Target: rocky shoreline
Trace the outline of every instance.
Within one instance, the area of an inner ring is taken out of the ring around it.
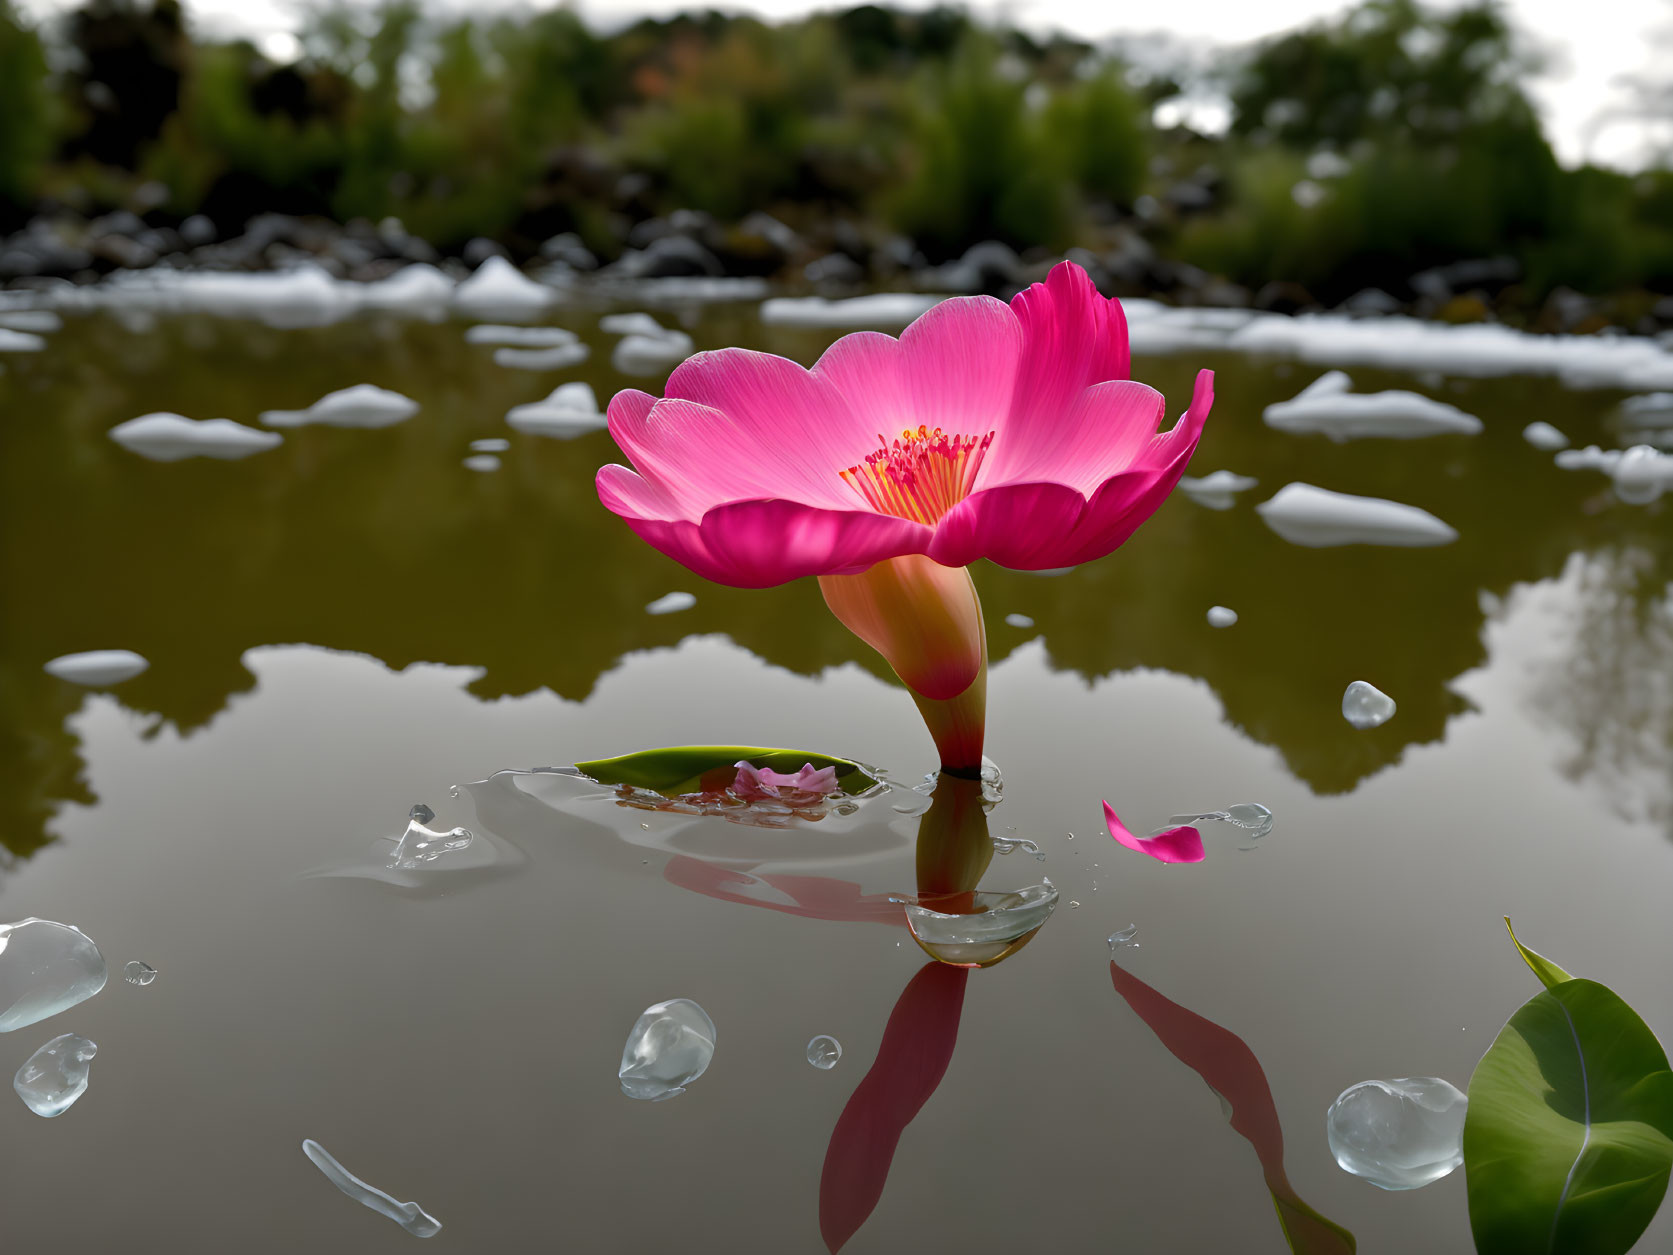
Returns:
[[[774,290],[840,297],[883,286],[931,292],[1010,294],[1042,276],[1062,255],[1035,249],[1020,255],[998,240],[975,244],[957,259],[931,266],[910,239],[835,221],[806,234],[762,212],[728,225],[693,210],[643,220],[627,230],[616,257],[600,258],[573,232],[514,246],[479,237],[448,257],[392,219],[376,224],[263,213],[229,234],[201,214],[175,220],[120,211],[89,219],[63,211],[40,214],[0,243],[0,289],[27,289],[98,283],[113,275],[150,270],[250,273],[314,266],[334,278],[362,282],[382,281],[414,262],[431,265],[460,280],[493,256],[558,287],[581,281],[606,288],[649,280],[686,279],[743,298]],[[1412,274],[1401,292],[1367,288],[1330,307],[1299,284],[1277,278],[1255,291],[1163,255],[1139,229],[1119,224],[1106,230],[1100,247],[1068,250],[1108,295],[1151,298],[1178,307],[1242,309],[1288,314],[1330,311],[1356,317],[1401,315],[1453,324],[1494,324],[1549,334],[1630,334],[1673,338],[1673,297],[1639,290],[1599,298],[1561,287],[1535,300],[1513,258],[1470,259]]]

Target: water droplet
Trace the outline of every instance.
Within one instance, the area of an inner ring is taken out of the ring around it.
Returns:
[[[90,1064],[98,1049],[94,1042],[74,1034],[65,1034],[51,1040],[30,1056],[14,1076],[14,1089],[22,1100],[35,1114],[48,1118],[55,1117],[68,1110],[88,1088]]]
[[[1008,625],[1020,629],[1030,629],[1035,626],[1035,622],[1031,617],[1018,613],[1012,613],[1005,616],[1005,621]]]
[[[716,1031],[713,1022],[696,1002],[680,998],[653,1004],[635,1022],[625,1044],[618,1073],[623,1093],[632,1098],[649,1101],[661,1101],[685,1093],[685,1087],[700,1077],[710,1064],[715,1048]]]
[[[1034,856],[1038,860],[1043,860],[1045,855],[1036,842],[1029,839],[1019,838],[993,837],[992,842],[995,854],[1007,855],[1019,850]]]
[[[1072,908],[1079,908],[1081,904],[1078,900],[1071,900],[1068,905]]]
[[[413,808],[407,829],[390,854],[388,864],[390,870],[401,869],[410,870],[435,861],[442,856],[467,849],[474,840],[474,833],[460,826],[446,831],[430,828],[427,822],[435,817],[433,811],[421,804]]]
[[[1137,924],[1131,924],[1117,930],[1108,937],[1108,944],[1113,952],[1125,947],[1132,947],[1136,948],[1138,944],[1135,939],[1137,930]]]
[[[138,986],[146,986],[152,983],[157,975],[157,970],[145,962],[137,960],[131,960],[124,966],[124,978],[128,983]]]
[[[1054,912],[1059,899],[1058,891],[1048,878],[1038,885],[1026,887],[1013,893],[978,891],[968,896],[970,909],[946,914],[920,904],[909,904],[905,908],[909,929],[921,948],[939,961],[956,966],[987,966],[997,962],[1024,946]]]
[[[368,842],[359,853],[345,856],[303,873],[310,878],[372,879],[399,889],[424,893],[441,892],[511,871],[524,860],[521,852],[503,841],[459,827],[444,830],[428,826],[435,817],[432,809],[421,803],[411,808],[407,825],[399,837],[385,835]]]
[[[842,1055],[842,1047],[835,1038],[827,1035],[819,1035],[812,1038],[807,1045],[806,1056],[809,1063],[816,1068],[827,1070],[834,1068]]]
[[[1072,841],[1076,839],[1076,834],[1071,832],[1067,834],[1067,839]]]
[[[441,1223],[426,1213],[414,1202],[398,1202],[391,1196],[361,1180],[347,1170],[316,1142],[306,1138],[301,1145],[304,1153],[337,1189],[347,1196],[397,1223],[410,1234],[422,1238],[434,1236],[442,1229]]]
[[[1416,1189],[1448,1175],[1462,1162],[1462,1137],[1468,1097],[1443,1078],[1422,1077],[1362,1081],[1343,1092],[1327,1111],[1327,1135],[1332,1152],[1342,1168],[1386,1190]]]
[[[1217,605],[1210,608],[1207,612],[1207,621],[1213,628],[1226,628],[1237,624],[1239,616],[1236,611],[1228,607]]]
[[[654,615],[663,615],[685,611],[696,605],[696,599],[693,594],[683,591],[673,591],[649,603],[645,608],[647,613]]]
[[[1347,687],[1342,702],[1343,717],[1356,729],[1364,730],[1376,727],[1386,722],[1396,713],[1396,702],[1366,681],[1356,680]]]
[[[0,1032],[10,1032],[57,1014],[99,993],[109,976],[104,959],[93,941],[73,926],[33,917],[0,926]]]

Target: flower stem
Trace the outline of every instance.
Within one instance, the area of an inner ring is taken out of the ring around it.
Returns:
[[[860,574],[820,576],[820,587],[829,608],[844,625],[882,654],[912,694],[940,753],[943,772],[970,777],[979,775],[984,744],[987,654],[981,605],[967,568],[947,568],[921,555],[908,555],[880,562]]]

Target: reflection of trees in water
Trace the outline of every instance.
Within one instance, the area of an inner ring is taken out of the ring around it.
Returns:
[[[848,662],[887,673],[828,613],[811,581],[762,592],[708,586],[648,549],[596,503],[594,469],[619,455],[603,433],[565,442],[517,437],[500,473],[475,476],[458,465],[473,438],[505,434],[505,409],[548,393],[558,377],[502,369],[454,323],[406,324],[374,319],[288,332],[230,320],[182,316],[124,328],[110,318],[72,320],[42,353],[0,374],[1,588],[17,592],[0,602],[0,775],[8,850],[36,848],[57,802],[85,797],[76,742],[64,724],[85,694],[39,673],[47,658],[81,648],[132,647],[153,667],[115,692],[123,705],[186,730],[202,726],[254,680],[240,659],[251,646],[297,642],[366,653],[395,669],[420,660],[485,668],[470,690],[485,699],[546,689],[579,701],[629,652],[672,644],[687,633],[723,633],[768,662],[807,675]],[[1488,421],[1479,437],[1341,445],[1272,433],[1258,419],[1264,404],[1293,394],[1317,369],[1220,356],[1217,405],[1193,471],[1229,467],[1263,481],[1237,508],[1220,514],[1174,499],[1118,553],[1058,579],[978,567],[996,662],[1031,636],[1002,622],[1013,611],[1034,617],[1054,666],[1093,678],[1144,666],[1204,679],[1246,736],[1280,750],[1291,771],[1318,792],[1340,792],[1398,759],[1407,744],[1438,740],[1461,703],[1446,684],[1482,661],[1480,593],[1557,575],[1569,553],[1605,548],[1649,516],[1623,507],[1587,514],[1597,478],[1557,472],[1518,435],[1528,413],[1538,412],[1581,440],[1593,438],[1613,399],[1525,378],[1467,383],[1444,395]],[[361,381],[399,389],[423,404],[413,421],[383,431],[294,430],[282,447],[241,462],[147,464],[107,441],[108,428],[151,409],[252,422],[263,408],[302,408],[327,391]],[[1420,504],[1460,528],[1458,544],[1434,550],[1299,550],[1272,536],[1250,507],[1293,479]],[[712,309],[693,329],[699,344],[748,343],[810,362],[830,335],[761,327],[751,307]],[[1371,733],[1350,733],[1338,714],[1342,688],[1358,677],[1374,681],[1401,704],[1397,718]],[[585,378],[604,396],[635,381],[614,374],[591,312],[562,316],[594,346],[591,361],[561,378]],[[1140,362],[1138,373],[1182,409],[1197,357]],[[672,617],[646,616],[643,606],[677,587],[697,592],[697,607]],[[1209,630],[1202,615],[1215,602],[1244,616],[1230,631]],[[1355,370],[1358,387],[1411,386],[1409,378]]]
[[[1529,690],[1529,706],[1572,738],[1572,747],[1558,767],[1570,780],[1596,783],[1622,817],[1658,821],[1673,835],[1673,580],[1668,556],[1634,546],[1571,558],[1558,584],[1547,591],[1545,610],[1557,627],[1557,647],[1533,662],[1534,679]]]

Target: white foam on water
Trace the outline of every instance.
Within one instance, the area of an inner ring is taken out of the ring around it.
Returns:
[[[1262,415],[1267,425],[1281,431],[1324,434],[1337,441],[1368,437],[1413,438],[1439,434],[1477,434],[1482,428],[1481,420],[1457,408],[1414,392],[1397,390],[1368,393],[1350,393],[1351,377],[1335,369],[1320,376],[1294,398],[1267,406]]]
[[[662,326],[651,314],[639,311],[607,315],[600,319],[599,327],[604,333],[623,336],[632,335],[659,336],[664,334],[668,329]]]
[[[51,310],[37,309],[25,309],[13,311],[0,311],[0,328],[18,332],[31,333],[39,335],[55,332],[61,329],[63,324],[60,316]]]
[[[46,347],[46,340],[38,335],[27,332],[0,328],[0,352],[38,352]]]
[[[150,664],[142,655],[130,650],[112,649],[87,651],[60,656],[46,663],[43,668],[46,672],[59,678],[87,687],[106,687],[120,683],[146,671]]]
[[[909,293],[877,293],[844,299],[828,299],[817,297],[767,299],[760,305],[759,315],[763,324],[799,327],[859,328],[902,328],[946,297],[936,295]]]
[[[154,461],[167,462],[196,457],[235,460],[278,446],[284,440],[280,434],[242,425],[225,418],[193,420],[171,412],[157,412],[129,420],[113,428],[107,433],[112,440],[133,452]]]
[[[495,349],[493,356],[494,363],[504,368],[543,371],[566,369],[584,362],[590,354],[588,346],[578,341],[542,348],[500,347]]]
[[[562,384],[543,400],[513,407],[506,415],[506,422],[517,430],[533,434],[558,438],[569,438],[605,428],[607,419],[600,411],[596,395],[589,384],[579,381]]]
[[[559,298],[556,291],[524,275],[503,257],[492,256],[452,291],[453,305],[462,312],[480,316],[512,319],[534,317],[548,308]]]
[[[420,263],[407,266],[383,279],[367,283],[338,280],[311,263],[281,271],[249,273],[175,270],[161,267],[136,271],[118,270],[94,285],[57,285],[44,291],[45,300],[57,309],[73,311],[109,310],[130,317],[140,313],[203,313],[217,316],[256,319],[278,327],[322,326],[339,321],[366,309],[434,318],[443,313],[456,285],[436,267]]]
[[[617,343],[612,354],[612,364],[618,372],[631,375],[650,375],[667,371],[690,356],[694,350],[693,340],[682,331],[665,330],[656,336],[629,334]]]
[[[411,418],[420,408],[417,402],[399,393],[368,384],[359,384],[327,394],[304,411],[264,411],[258,419],[267,426],[288,427],[315,425],[361,428],[378,428],[390,426]]]
[[[1456,531],[1426,510],[1389,500],[1339,493],[1298,482],[1287,485],[1256,510],[1273,531],[1291,543],[1307,547],[1328,547],[1353,544],[1366,544],[1397,547],[1423,547],[1447,544],[1457,539]]]
[[[1654,339],[1628,336],[1535,335],[1494,324],[1455,326],[1406,317],[1354,318],[1338,314],[1283,315],[1242,310],[1173,308],[1147,299],[1124,300],[1132,347],[1139,353],[1169,353],[1204,348],[1218,348],[1342,366],[1365,365],[1395,370],[1475,377],[1514,375],[1554,376],[1574,388],[1616,387],[1633,390],[1673,390],[1673,352]]]
[[[524,348],[549,348],[577,344],[577,334],[565,328],[549,326],[516,326],[497,324],[477,324],[468,328],[465,333],[466,343],[510,346]]]

